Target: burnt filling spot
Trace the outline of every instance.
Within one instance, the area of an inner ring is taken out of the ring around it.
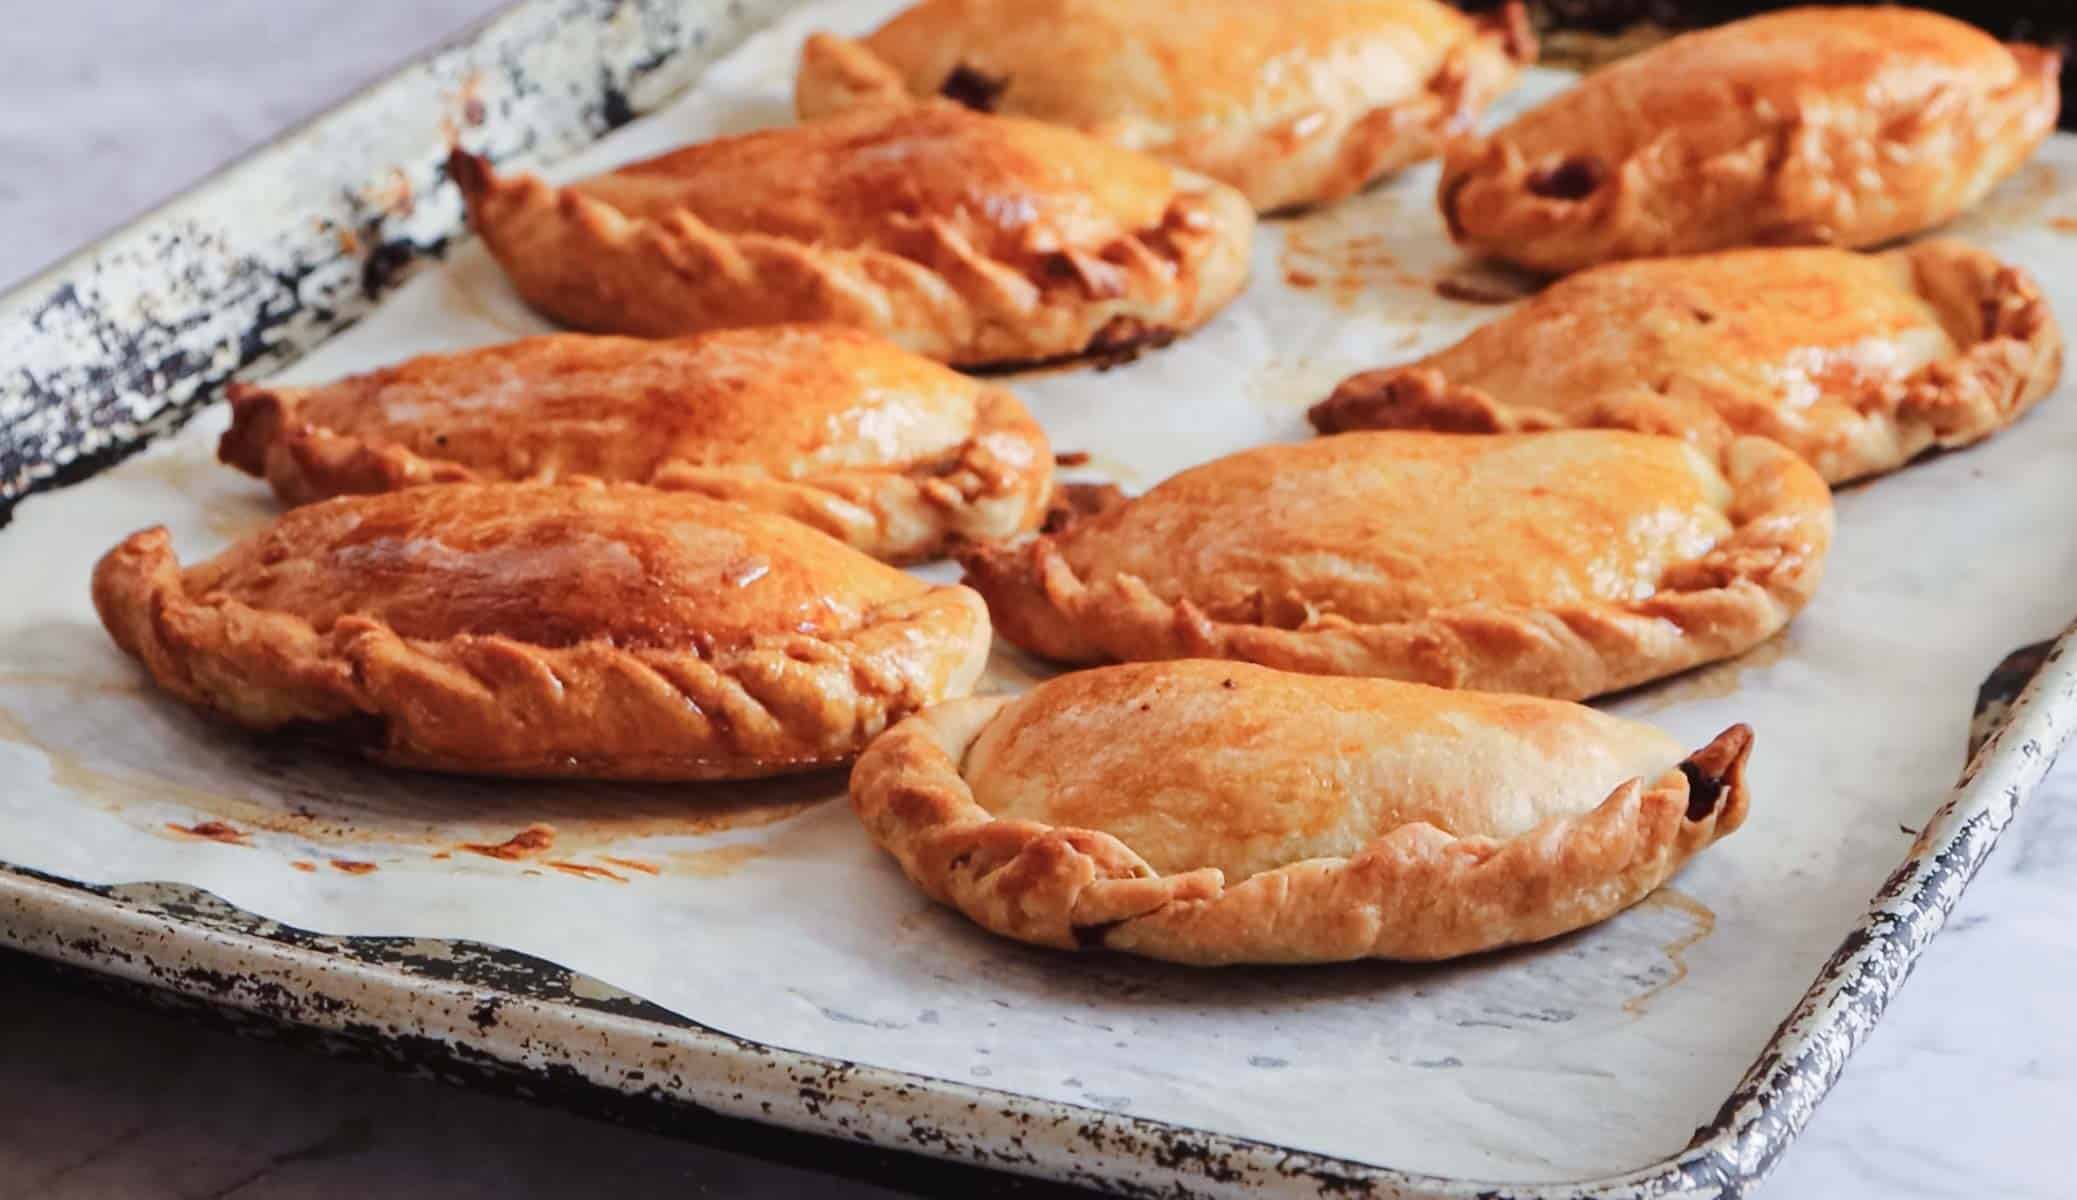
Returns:
[[[1539,197],[1569,201],[1584,200],[1600,187],[1607,173],[1599,160],[1590,156],[1574,155],[1532,173],[1525,182],[1528,190]]]
[[[1690,794],[1685,818],[1691,822],[1702,820],[1712,813],[1725,787],[1724,781],[1707,773],[1691,759],[1679,763],[1679,769],[1687,780]]]
[[[1010,80],[1005,76],[993,76],[961,63],[946,77],[939,89],[940,95],[973,110],[986,113],[993,112],[1001,96],[1008,86]]]

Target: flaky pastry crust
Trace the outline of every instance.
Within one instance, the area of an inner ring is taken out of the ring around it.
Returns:
[[[1182,473],[1141,496],[1058,531],[963,552],[967,584],[984,595],[999,634],[1045,658],[1072,664],[1199,657],[1232,659],[1318,674],[1379,676],[1443,686],[1581,700],[1742,652],[1779,630],[1816,590],[1833,528],[1830,492],[1814,470],[1767,439],[1737,438],[1714,460],[1673,439],[1603,430],[1486,437],[1415,433],[1363,433],[1243,452]]]
[[[813,34],[804,45],[796,87],[796,109],[805,120],[865,105],[947,96],[973,107],[1061,124],[1128,149],[1141,151],[1237,187],[1260,212],[1341,199],[1379,176],[1439,154],[1444,138],[1461,133],[1536,53],[1525,11],[1513,0],[1486,18],[1471,18],[1436,0],[1346,0],[1289,7],[1244,0],[1199,0],[1187,5],[1145,0],[922,0],[864,39]]]
[[[1560,273],[1618,259],[1701,252],[1744,245],[1811,243],[1868,247],[1939,225],[1976,203],[2028,158],[2057,123],[2060,55],[2042,47],[2001,44],[1965,23],[1930,12],[1898,7],[1811,7],[1762,15],[1681,37],[1608,67],[1484,139],[1466,139],[1450,146],[1438,197],[1452,236],[1461,244],[1534,270]]]
[[[419,359],[318,387],[234,384],[229,393],[234,418],[218,449],[222,460],[267,480],[287,504],[433,483],[599,479],[688,491],[795,518],[875,557],[904,563],[939,556],[950,539],[1003,538],[1038,526],[1051,492],[1052,459],[1044,433],[1014,396],[861,332],[834,326],[769,326],[660,341],[564,334]]]
[[[1443,691],[1384,681],[1297,676],[1238,664],[1183,661],[1103,669],[1061,677],[1020,698],[976,698],[940,705],[891,729],[863,753],[850,780],[854,807],[869,832],[924,892],[1000,935],[1060,949],[1103,948],[1198,965],[1319,962],[1367,958],[1436,960],[1553,937],[1605,919],[1649,894],[1694,854],[1742,825],[1749,804],[1743,773],[1753,737],[1738,725],[1686,758],[1658,732],[1571,704]],[[1264,848],[1271,852],[1238,869],[1199,862]]]
[[[1245,282],[1254,215],[1243,197],[1226,186],[1056,126],[977,113],[950,102],[865,108],[808,124],[717,139],[559,189],[529,175],[499,177],[484,160],[457,149],[448,161],[476,229],[529,304],[566,325],[587,331],[663,337],[719,328],[794,322],[831,322],[875,332],[914,352],[963,366],[1032,361],[1160,343],[1207,321]]]
[[[1624,428],[1681,437],[1717,454],[1739,436],[1760,435],[1788,446],[1833,484],[1895,469],[1927,450],[1973,444],[2013,422],[2058,381],[2064,352],[2059,327],[2032,278],[1979,249],[1937,238],[1876,255],[1824,248],[1762,249],[1605,265],[1566,278],[1456,344],[1410,364],[1358,373],[1311,410],[1311,421],[1323,434],[1362,429],[1420,429],[1489,434],[1577,427]]]
[[[472,774],[666,780],[750,778],[843,763],[890,723],[939,700],[966,694],[984,665],[990,634],[981,601],[963,588],[930,586],[793,522],[712,500],[639,487],[459,485],[335,499],[293,510],[215,558],[182,571],[162,527],[135,533],[103,558],[93,575],[93,601],[111,635],[171,695],[247,728],[316,734],[393,765]]]

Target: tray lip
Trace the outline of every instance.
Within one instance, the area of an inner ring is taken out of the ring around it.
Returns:
[[[259,931],[271,921],[234,909],[252,928],[230,930],[155,909],[0,860],[0,946],[248,1012],[260,1007],[206,981],[209,971],[169,977],[155,970],[181,952],[234,971],[265,967],[313,982],[339,977],[354,983],[353,998],[386,997],[401,1011],[426,1016],[443,1003],[490,998],[547,1026],[595,1038],[633,1039],[749,1069],[762,1065],[857,1084],[862,1097],[919,1098],[1028,1131],[1033,1121],[1072,1131],[1093,1163],[1073,1161],[1074,1149],[989,1166],[1070,1182],[1183,1195],[1242,1195],[1275,1178],[1323,1194],[1511,1200],[1740,1196],[1761,1180],[1792,1142],[1932,938],[2016,810],[2043,777],[2077,723],[2077,628],[2067,629],[1899,864],[1713,1119],[1684,1150],[1644,1166],[1591,1179],[1551,1183],[1481,1182],[1397,1169],[1167,1122],[772,1046],[715,1030],[690,1018],[673,1024],[500,989],[417,976],[397,963],[366,960],[282,942]],[[515,0],[211,172],[193,184],[0,292],[0,315],[24,311],[111,244],[144,231],[234,180],[263,169],[274,156],[443,54],[479,44],[525,12],[558,7],[573,15],[585,6],[566,0]],[[860,1102],[844,1113],[830,1094],[736,1111],[728,1095],[687,1090],[657,1099],[826,1136],[878,1142],[862,1125],[884,1106]],[[442,1040],[521,1070],[535,1069],[528,1052],[466,1022]],[[954,1159],[968,1156],[966,1144],[940,1130],[918,1137],[913,1119],[888,1125],[890,1148]],[[134,953],[88,936],[67,941],[54,935],[68,920],[98,932],[124,932],[136,940]],[[348,999],[302,1024],[346,1033],[357,999]],[[1136,1140],[1169,1147],[1167,1154],[1112,1148]],[[701,10],[720,10],[728,0],[702,0]]]

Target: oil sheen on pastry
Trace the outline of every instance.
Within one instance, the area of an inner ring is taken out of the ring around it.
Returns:
[[[1298,675],[1240,663],[1186,660],[1066,674],[1022,696],[954,700],[900,724],[870,745],[852,774],[852,801],[866,828],[923,891],[996,933],[1055,948],[1103,948],[1195,964],[1323,962],[1363,958],[1434,960],[1553,937],[1604,919],[1643,898],[1700,850],[1739,827],[1749,806],[1743,772],[1753,737],[1737,725],[1689,756],[1660,731],[1575,704],[1513,695],[1457,692],[1386,680]]]
[[[1444,138],[1462,132],[1535,54],[1534,40],[1519,2],[1486,19],[1471,19],[1438,0],[1323,0],[1290,6],[1237,0],[923,0],[862,40],[814,34],[804,47],[795,95],[800,115],[808,119],[858,106],[942,95],[977,108],[1061,124],[1230,183],[1263,212],[1338,199],[1386,173],[1437,154]]]
[[[1753,249],[1605,265],[1566,278],[1448,348],[1409,364],[1355,374],[1310,413],[1321,432],[1391,428],[1497,432],[1592,426],[1628,428],[1683,437],[1715,454],[1740,435],[1763,435],[1791,448],[1833,483],[1893,470],[1928,449],[1964,446],[2004,428],[2056,385],[2063,359],[2059,328],[2037,288],[2024,272],[1954,240],[1933,240],[1874,255],[1828,248]]]
[[[1814,470],[1767,439],[1738,438],[1714,456],[1671,437],[1599,430],[1488,436],[1393,432],[1359,433],[1249,450],[1181,473],[1142,495],[1044,534],[966,552],[967,582],[986,597],[999,633],[1036,654],[1070,664],[1215,656],[1322,674],[1380,676],[1444,686],[1578,699],[1613,691],[1746,650],[1782,627],[1817,587],[1833,524],[1829,491]]]
[[[1042,430],[1013,395],[863,333],[835,326],[769,326],[658,341],[572,334],[542,336],[475,350],[425,357],[318,387],[233,385],[233,423],[219,446],[222,460],[267,479],[288,504],[431,483],[474,481],[552,482],[582,477],[693,492],[793,517],[883,560],[911,561],[939,555],[949,538],[1003,538],[1038,525],[1050,490],[1052,457]]]
[[[162,527],[136,533],[105,556],[93,575],[93,601],[111,635],[170,694],[240,726],[314,734],[394,765],[476,774],[666,780],[757,777],[841,763],[901,716],[971,689],[987,654],[990,633],[981,600],[964,588],[929,585],[795,522],[727,503],[636,486],[461,484],[332,499],[293,510],[216,557],[183,570]]]
[[[1973,205],[2022,164],[2056,125],[2060,55],[2042,47],[2002,44],[1971,26],[1935,13],[1900,7],[1808,7],[1762,15],[1681,37],[1606,68],[1487,137],[1451,145],[1440,186],[1439,201],[1454,239],[1485,254],[1540,271],[1567,272],[1610,260],[1699,252],[1745,245],[1813,243],[1866,247],[1937,226]]]
[[[875,332],[919,354],[962,365],[1041,360],[1159,343],[1201,324],[1239,290],[1246,277],[1254,216],[1244,197],[1225,185],[1054,125],[984,114],[943,101],[915,105],[869,106],[817,122],[708,141],[558,189],[530,175],[497,176],[484,160],[457,150],[449,161],[475,227],[528,303],[555,320],[584,331],[663,337],[726,327],[823,320]]]

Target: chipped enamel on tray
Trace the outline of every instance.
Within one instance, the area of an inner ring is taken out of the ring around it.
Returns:
[[[859,832],[830,774],[765,785],[679,788],[471,782],[379,770],[214,728],[153,693],[92,620],[85,578],[98,553],[137,526],[167,522],[185,559],[205,555],[275,511],[263,485],[213,464],[221,405],[119,466],[107,462],[197,410],[233,369],[315,381],[404,356],[542,330],[473,242],[397,287],[398,268],[454,237],[460,205],[435,168],[448,136],[570,176],[695,138],[785,121],[793,50],[808,28],[870,28],[893,3],[794,8],[702,74],[704,63],[787,5],[531,3],[16,293],[0,311],[4,488],[86,479],[20,505],[2,541],[16,569],[0,624],[0,859],[31,871],[0,874],[0,942],[321,1027],[410,1037],[587,1087],[1113,1188],[1183,1194],[1718,1195],[1742,1191],[1790,1141],[2069,731],[2077,668],[2053,659],[1948,804],[1978,681],[2013,646],[2055,633],[2077,594],[2077,555],[2065,533],[2077,412],[2066,386],[2006,437],[1840,494],[1839,539],[1820,596],[1785,635],[1742,657],[1613,702],[1697,745],[1732,719],[1757,728],[1752,820],[1645,904],[1596,929],[1547,945],[1446,966],[1200,971],[1009,945],[924,902]],[[1445,298],[1467,279],[1431,208],[1432,166],[1324,212],[1263,227],[1250,293],[1202,332],[1110,372],[1065,368],[1011,377],[1063,450],[1091,453],[1076,475],[1139,490],[1180,468],[1246,445],[1304,436],[1302,410],[1348,371],[1439,347],[1499,310]],[[2035,269],[2062,315],[2077,313],[2077,251],[2057,179],[2077,168],[2077,138],[2063,136],[1955,230]],[[507,969],[451,970],[438,938],[511,948],[464,956]],[[698,78],[694,91],[571,158],[577,146]],[[1033,664],[1000,651],[988,687],[1021,687]],[[1564,86],[1563,74],[1534,72],[1510,109]]]

